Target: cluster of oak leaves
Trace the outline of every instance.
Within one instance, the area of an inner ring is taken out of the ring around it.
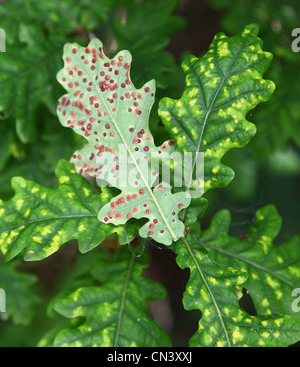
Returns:
[[[280,218],[274,206],[266,206],[258,211],[254,222],[244,238],[229,237],[230,215],[226,210],[216,214],[208,230],[200,230],[199,219],[207,207],[207,200],[202,197],[192,197],[192,176],[185,181],[184,187],[174,188],[159,180],[159,174],[149,163],[153,154],[164,159],[176,151],[182,153],[204,153],[204,176],[200,179],[205,191],[226,186],[233,178],[233,171],[220,161],[228,150],[245,146],[255,134],[256,127],[245,119],[246,113],[259,103],[269,100],[274,90],[274,84],[262,78],[272,59],[271,54],[262,51],[257,26],[249,25],[240,34],[230,38],[221,33],[216,36],[206,54],[200,59],[189,55],[182,64],[186,79],[186,87],[179,101],[164,97],[159,104],[159,115],[171,139],[157,147],[149,128],[149,113],[155,99],[155,81],[150,81],[137,91],[130,79],[131,54],[123,50],[111,60],[104,55],[102,42],[94,38],[87,47],[66,43],[64,51],[64,67],[56,77],[68,93],[59,100],[57,112],[60,122],[85,138],[88,143],[79,151],[74,152],[70,162],[60,161],[57,166],[58,188],[50,190],[20,178],[15,178],[12,183],[17,195],[9,201],[1,204],[1,227],[0,246],[5,260],[10,260],[25,249],[26,260],[40,260],[54,253],[68,240],[77,239],[82,254],[91,251],[113,233],[117,233],[120,245],[128,243],[139,234],[141,239],[150,239],[172,248],[177,255],[176,261],[181,268],[190,268],[190,276],[183,298],[185,310],[197,309],[203,311],[197,332],[190,339],[190,346],[269,346],[293,344],[300,339],[300,319],[292,307],[294,299],[292,293],[300,276],[299,263],[291,254],[297,255],[300,239],[296,237],[286,244],[275,248],[273,241],[280,227]],[[73,319],[81,316],[86,320],[75,328],[69,326],[57,332],[52,341],[54,345],[143,346],[170,345],[169,337],[148,315],[141,304],[144,299],[161,299],[165,294],[161,286],[143,277],[142,271],[147,265],[147,260],[138,258],[125,246],[114,254],[113,260],[106,252],[95,255],[91,273],[103,285],[80,287],[71,294],[58,297],[51,305],[57,314]],[[238,302],[243,287],[247,288],[258,314],[252,317],[241,309]],[[110,187],[103,187],[98,196],[83,175],[93,176],[98,182],[103,180],[122,192],[118,194]],[[127,165],[125,173],[134,172],[133,185],[121,185],[124,161]],[[124,147],[124,154],[119,152],[120,146]],[[109,163],[105,164],[104,157],[109,158]],[[47,337],[40,345],[47,344]]]

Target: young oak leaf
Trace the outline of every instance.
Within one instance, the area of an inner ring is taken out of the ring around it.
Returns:
[[[225,268],[212,259],[199,242],[199,232],[197,231],[193,237],[190,232],[186,238],[175,243],[175,249],[177,256],[176,260],[181,269],[190,268],[190,277],[183,296],[183,304],[186,310],[200,310],[202,314],[198,329],[189,342],[189,346],[193,347],[197,346],[210,347],[216,346],[221,347],[251,347],[255,346],[276,347],[288,346],[300,340],[300,321],[290,315],[267,315],[251,316],[240,308],[238,296],[241,292],[242,285],[247,279],[248,273],[229,267]]]
[[[0,321],[7,319],[8,317],[12,319],[15,324],[24,325],[28,325],[33,319],[35,305],[41,300],[37,294],[35,287],[37,283],[37,278],[35,275],[19,270],[20,260],[15,260],[7,263],[0,262],[0,289],[5,290],[5,298],[6,312],[5,317]],[[1,295],[0,300],[1,302]]]
[[[91,271],[92,275],[97,281],[97,286],[81,286],[70,293],[65,291],[54,300],[51,305],[54,311],[66,318],[82,320],[75,326],[64,328],[55,336],[54,347],[72,347],[76,346],[85,347],[146,347],[171,346],[169,337],[149,315],[144,305],[148,301],[160,300],[166,297],[166,291],[160,284],[144,276],[145,269],[148,265],[149,259],[145,251],[142,256],[137,257],[135,250],[130,251],[125,247],[112,253],[101,249],[97,254],[97,260]]]
[[[186,78],[186,87],[181,98],[177,101],[165,97],[160,101],[159,113],[166,128],[175,141],[178,149],[184,152],[204,153],[204,191],[214,188],[225,187],[233,178],[234,173],[231,168],[224,165],[220,160],[229,149],[242,147],[248,143],[256,132],[255,126],[244,118],[248,111],[252,109],[259,103],[267,101],[271,96],[275,87],[272,81],[265,80],[261,77],[267,69],[272,59],[272,54],[262,51],[262,41],[257,37],[258,31],[258,26],[253,24],[246,27],[241,34],[229,38],[222,33],[217,34],[210,46],[208,52],[199,59],[193,56],[186,57],[182,65]],[[193,186],[192,181],[193,169],[186,184],[188,190]],[[196,168],[196,162],[194,158],[192,167]]]
[[[185,19],[174,14],[174,10],[178,7],[178,0],[163,0],[157,1],[147,0],[145,1],[131,1],[126,4],[126,9],[127,13],[125,22],[119,17],[113,17],[111,23],[112,31],[118,42],[118,50],[128,49],[134,57],[134,74],[132,77],[135,84],[140,85],[150,78],[154,78],[157,84],[157,88],[169,88],[170,86],[168,75],[173,75],[178,71],[180,74],[180,68],[176,65],[174,57],[164,49],[169,43],[170,36],[184,27],[185,23]],[[136,38],[137,32],[137,28],[139,36]]]
[[[127,51],[121,51],[111,60],[107,58],[103,52],[103,46],[100,40],[94,38],[87,47],[82,47],[77,44],[66,44],[64,48],[64,67],[57,75],[58,80],[68,92],[58,102],[58,116],[63,126],[69,127],[86,139],[89,143],[82,150],[75,152],[71,160],[78,174],[88,174],[100,180],[104,180],[113,186],[121,190],[121,194],[112,200],[100,210],[98,218],[105,223],[122,224],[131,218],[148,218],[147,223],[141,228],[139,233],[143,237],[150,237],[163,244],[168,245],[184,235],[184,225],[178,218],[178,212],[190,204],[190,196],[184,192],[172,194],[170,187],[159,181],[159,170],[156,163],[162,158],[164,166],[174,149],[174,141],[167,141],[159,147],[155,146],[148,124],[149,113],[154,101],[155,84],[153,80],[147,83],[140,89],[136,89],[130,79],[131,54]]]
[[[247,290],[250,294],[256,310],[258,314],[271,314],[291,315],[299,319],[300,315],[294,312],[291,306],[294,299],[291,292],[300,285],[300,237],[296,236],[286,243],[277,246],[273,242],[279,231],[281,226],[281,219],[275,207],[271,205],[267,205],[257,211],[255,220],[246,234],[240,238],[229,236],[228,232],[230,227],[231,219],[230,214],[227,210],[223,210],[217,213],[212,220],[210,227],[202,232],[200,243],[208,252],[211,259],[224,267],[232,267],[236,269],[242,269],[248,273],[248,278],[244,285]]]
[[[74,168],[69,162],[62,160],[57,164],[56,173],[59,184],[57,188],[51,189],[46,188],[17,176],[12,179],[12,187],[15,192],[14,197],[6,202],[0,201],[0,250],[7,262],[25,249],[25,260],[41,260],[55,252],[65,243],[73,239],[78,239],[80,252],[84,253],[91,250],[97,246],[108,236],[114,232],[118,233],[120,243],[125,244],[134,237],[133,226],[124,232],[124,226],[104,225],[98,221],[97,214],[100,205],[106,203],[111,196],[107,193],[97,194],[93,191],[89,182],[75,172]]]
[[[51,111],[55,113],[55,104],[61,88],[54,81],[56,72],[61,66],[61,60],[59,56],[60,47],[64,44],[66,38],[52,36],[46,37],[41,29],[34,26],[25,25],[20,23],[20,41],[22,45],[11,47],[9,51],[1,54],[0,67],[0,86],[1,90],[0,111],[11,117],[15,120],[16,124],[15,128],[18,136],[24,144],[35,139],[37,132],[36,125],[37,117],[37,110],[40,104],[46,104]],[[14,22],[14,18],[10,18],[10,22]]]

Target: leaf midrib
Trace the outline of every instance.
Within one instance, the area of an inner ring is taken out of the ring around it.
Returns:
[[[197,146],[196,152],[200,152],[204,131],[206,127],[207,122],[214,105],[215,102],[219,94],[221,89],[223,86],[236,59],[244,47],[244,40],[234,56],[227,70],[225,75],[219,72],[220,75],[222,79],[220,84],[219,85],[211,102],[209,107],[206,111],[205,119],[204,119],[201,130],[199,140]],[[191,186],[192,178],[192,174],[193,174],[196,162],[196,159],[194,159],[189,182],[188,186],[188,190]],[[214,63],[216,63],[216,58],[214,58]],[[203,95],[203,93],[201,88],[201,92]],[[203,97],[204,99],[204,94]]]
[[[43,218],[38,219],[30,221],[24,223],[20,223],[14,226],[0,228],[0,233],[2,233],[4,231],[14,229],[23,226],[28,226],[32,224],[45,221],[56,220],[64,220],[71,219],[88,217],[92,217],[96,218],[96,215],[92,214],[86,214],[82,215],[75,215],[63,216],[65,215],[55,217]]]
[[[224,331],[226,339],[228,346],[231,346],[231,342],[224,322],[222,313],[217,304],[212,291],[209,286],[206,280],[198,263],[195,258],[189,245],[185,237],[183,240],[192,258],[201,277],[208,291],[213,302],[215,308],[217,312],[222,328]],[[244,47],[244,41],[242,45],[238,50],[229,66],[225,75],[221,74],[222,76],[222,80],[219,86],[209,107],[206,111],[206,115],[203,123],[199,140],[197,147],[197,152],[199,151],[201,146],[204,130],[210,114],[212,110],[213,106],[224,83],[229,74],[229,72],[238,55]],[[194,160],[190,178],[188,186],[188,190],[190,187],[192,178],[192,174],[194,170],[195,166],[196,160]],[[182,219],[184,220],[186,212],[186,208],[182,215]],[[204,99],[204,94],[203,97]]]
[[[130,278],[132,273],[133,265],[135,258],[135,256],[133,252],[132,254],[129,265],[123,288],[121,302],[120,308],[118,316],[118,322],[116,330],[114,339],[113,346],[116,347],[118,346],[118,340],[121,327],[122,317],[124,310],[126,297],[127,291],[128,286]]]
[[[11,82],[21,77],[21,79],[24,75],[29,74],[36,70],[35,69],[40,67],[44,64],[46,64],[52,60],[54,58],[58,56],[56,55],[60,52],[60,48],[58,49],[57,49],[46,57],[41,60],[35,64],[33,64],[27,68],[26,68],[22,70],[18,73],[13,73],[13,75],[8,78],[4,80],[0,83],[0,87],[4,87],[2,86],[8,83],[6,82]],[[11,74],[13,72],[4,70],[5,71]],[[3,71],[3,69],[0,70]]]
[[[205,242],[200,240],[201,245],[212,249],[228,256],[235,258],[248,264],[249,265],[259,269],[273,276],[292,287],[296,285],[291,283],[281,276],[275,272],[274,272],[270,269],[263,266],[257,263],[237,254],[223,249],[209,244]]]
[[[214,306],[217,312],[218,317],[220,321],[221,326],[224,332],[227,343],[229,347],[233,347],[232,346],[227,329],[225,323],[223,319],[223,314],[220,309],[209,285],[205,278],[200,266],[199,265],[196,258],[195,257],[192,250],[187,241],[186,238],[183,238],[184,243],[187,248],[201,278],[207,290],[208,291]]]

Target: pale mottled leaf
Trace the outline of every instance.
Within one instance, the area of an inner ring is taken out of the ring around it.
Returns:
[[[153,80],[147,83],[141,89],[136,89],[130,79],[131,54],[127,51],[121,51],[112,59],[108,59],[103,52],[103,44],[97,39],[93,39],[85,49],[77,44],[66,44],[64,50],[64,67],[58,74],[57,78],[68,92],[58,101],[58,116],[62,124],[73,129],[77,133],[85,137],[89,144],[81,150],[74,153],[72,160],[78,173],[85,174],[104,180],[115,187],[123,191],[100,210],[98,218],[104,223],[123,224],[131,218],[148,218],[147,223],[138,231],[142,237],[151,237],[163,244],[168,245],[184,235],[184,225],[178,218],[178,212],[189,205],[190,201],[189,195],[185,193],[172,194],[170,189],[163,182],[157,186],[156,179],[159,173],[152,165],[152,155],[156,153],[156,161],[160,156],[167,161],[170,153],[174,150],[173,141],[167,141],[159,147],[155,146],[148,124],[149,113],[154,101],[155,84]],[[111,161],[106,162],[105,157]]]

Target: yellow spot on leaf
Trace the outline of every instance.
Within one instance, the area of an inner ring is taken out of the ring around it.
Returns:
[[[13,231],[12,230],[10,234],[11,238],[15,237],[20,233]]]
[[[214,167],[212,170],[212,171],[215,175],[219,170],[219,167]]]
[[[210,317],[210,312],[207,308],[204,312],[204,316],[208,317],[209,315]]]
[[[166,121],[170,121],[171,119],[170,114],[166,111],[161,111],[160,113],[161,117],[165,119]]]
[[[62,176],[59,178],[59,182],[62,184],[63,184],[70,181],[70,178],[67,176]]]
[[[242,340],[243,338],[242,334],[240,332],[238,327],[233,333],[232,335],[233,337],[233,343],[235,344]]]
[[[274,279],[273,279],[268,275],[266,278],[267,283],[273,288],[275,288],[279,286],[278,282]]]
[[[84,194],[87,196],[89,196],[90,193],[88,189],[87,188],[83,188]]]
[[[42,234],[45,236],[50,233],[51,233],[51,229],[48,227],[44,227],[42,231]]]
[[[274,321],[277,326],[280,327],[282,323],[282,319],[275,319]]]
[[[22,207],[24,203],[24,200],[23,199],[19,199],[18,201],[17,199],[16,206],[17,210],[20,210]]]
[[[86,228],[82,223],[78,228],[79,231],[81,232],[85,230]]]
[[[278,256],[277,259],[278,263],[282,264],[283,262],[283,261],[282,257]]]
[[[225,42],[223,43],[222,43],[218,51],[219,55],[222,57],[228,56],[230,53],[230,52],[228,48],[228,44],[229,43]]]

